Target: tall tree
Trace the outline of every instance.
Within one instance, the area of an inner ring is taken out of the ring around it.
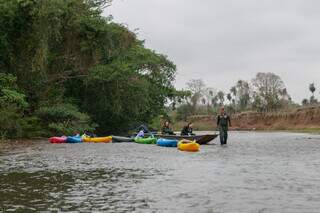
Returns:
[[[215,91],[217,90],[211,87],[208,87],[204,89],[203,94],[203,95],[206,100],[206,102],[208,105],[212,104],[210,103],[212,98],[216,95],[217,92]]]
[[[218,96],[217,95],[215,96],[211,99],[211,104],[213,107],[217,107],[218,105]]]
[[[312,83],[309,85],[309,89],[312,94],[313,97],[314,95],[315,90],[316,92],[316,88],[314,83]]]
[[[202,97],[205,90],[206,86],[203,80],[201,79],[193,79],[188,82],[187,83],[187,87],[191,92],[192,93],[191,100],[193,111],[194,112],[196,111],[197,105]]]
[[[312,82],[309,86],[309,89],[312,94],[312,96],[310,98],[310,104],[314,104],[318,103],[318,101],[315,97],[314,94],[316,90],[315,84],[313,83]]]
[[[203,98],[202,97],[201,102],[204,106],[206,104],[206,100],[207,99]]]
[[[303,99],[302,102],[303,107],[304,106],[308,105],[309,102],[308,99]]]
[[[223,106],[225,99],[225,95],[223,91],[219,91],[217,94],[217,97],[219,101],[220,106]]]
[[[236,85],[236,95],[238,103],[238,107],[240,111],[242,111],[246,109],[249,105],[250,101],[250,90],[249,83],[243,80],[239,80]]]
[[[234,85],[233,87],[231,87],[230,91],[233,96],[235,97],[237,94],[237,89]]]
[[[227,97],[228,100],[231,104],[232,97],[233,96],[229,93],[228,92]]]
[[[260,101],[261,102],[265,103],[265,110],[268,111],[274,111],[278,110],[281,106],[280,102],[281,90],[282,92],[285,88],[284,82],[282,80],[279,76],[273,73],[258,73],[254,79],[252,81],[257,98],[258,96]]]
[[[44,129],[56,129],[50,133],[64,133],[59,131],[66,126],[78,130],[91,127],[82,124],[90,120],[89,116],[99,125],[97,129],[100,133],[122,132],[127,130],[136,123],[147,122],[157,115],[164,113],[166,105],[176,97],[177,93],[173,85],[175,79],[176,67],[166,56],[146,48],[143,41],[139,40],[135,34],[124,26],[113,22],[111,17],[102,17],[102,11],[112,1],[104,0],[38,0],[0,0],[0,73],[11,73],[17,80],[18,89],[25,94],[25,99],[29,106],[24,111],[26,115],[37,115]],[[67,122],[70,117],[73,122]]]

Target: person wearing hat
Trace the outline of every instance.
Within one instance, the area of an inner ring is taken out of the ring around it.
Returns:
[[[225,145],[227,144],[228,136],[228,128],[232,126],[231,124],[231,120],[229,116],[225,111],[224,107],[221,107],[220,112],[220,113],[217,117],[217,126],[219,130],[220,134],[220,141],[221,145]]]

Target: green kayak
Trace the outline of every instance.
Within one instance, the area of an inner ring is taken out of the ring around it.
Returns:
[[[141,144],[156,144],[157,140],[157,139],[152,137],[146,138],[145,138],[138,137],[134,139],[135,142]]]

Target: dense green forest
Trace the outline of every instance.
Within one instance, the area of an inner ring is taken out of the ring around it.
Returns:
[[[137,39],[136,34],[120,24],[114,23],[110,17],[102,17],[101,12],[111,2],[104,0],[0,0],[0,134],[0,138],[28,137],[70,134],[78,131],[91,130],[104,134],[125,132],[139,123],[148,122],[165,111],[165,104],[185,93],[174,90],[173,82],[175,78],[176,67],[167,57],[145,47],[143,41]]]

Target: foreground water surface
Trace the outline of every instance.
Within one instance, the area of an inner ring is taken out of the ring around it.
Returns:
[[[4,151],[0,151],[0,212],[36,212],[40,211],[61,212],[202,212],[214,213],[223,212],[320,212],[320,136],[302,134],[278,133],[235,132],[230,134],[230,141],[228,147],[222,147],[215,145],[202,146],[199,153],[185,153],[172,148],[163,148],[152,145],[142,145],[130,143],[116,144],[68,144],[54,145],[44,141],[39,141]],[[218,140],[213,141],[218,144]]]

